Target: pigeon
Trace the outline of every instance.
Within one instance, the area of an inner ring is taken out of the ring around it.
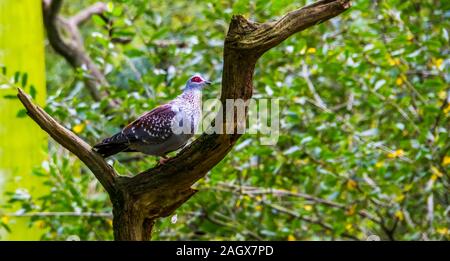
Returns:
[[[166,154],[170,152],[175,151],[183,147],[195,133],[201,116],[201,99],[202,89],[212,82],[205,80],[201,75],[194,75],[188,80],[182,93],[170,102],[159,106],[150,111],[145,113],[114,135],[108,138],[104,139],[93,147],[95,151],[105,158],[121,152],[140,152],[148,155],[159,156],[161,165],[167,160]]]

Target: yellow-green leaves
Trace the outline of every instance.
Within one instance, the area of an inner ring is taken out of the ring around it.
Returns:
[[[80,123],[78,124],[74,126],[73,126],[72,130],[77,134],[79,134],[85,129],[86,125],[85,123]]]
[[[405,152],[401,149],[400,149],[390,152],[387,154],[388,158],[395,159],[393,158],[398,158],[404,156]]]
[[[46,93],[44,47],[44,31],[42,19],[41,1],[31,0],[0,0],[0,65],[1,69],[0,86],[5,86],[4,77],[13,81],[16,86],[24,88],[40,105],[45,105]],[[5,99],[3,96],[16,97],[16,88],[0,88],[0,206],[3,207],[8,199],[4,196],[5,191],[9,191],[14,195],[18,188],[31,192],[36,199],[42,196],[46,190],[42,179],[32,174],[33,169],[41,164],[41,161],[45,158],[48,145],[47,135],[33,122],[27,118],[23,107],[17,99]],[[38,240],[43,231],[35,227],[28,228],[29,219],[3,216],[1,224],[7,223],[12,232],[6,235],[0,227],[0,238],[12,240]],[[30,210],[31,205],[27,202],[23,206],[15,205],[10,209],[0,209],[0,213],[8,211],[12,212]]]
[[[450,165],[450,156],[444,156],[443,160],[442,161],[442,166],[445,166]]]

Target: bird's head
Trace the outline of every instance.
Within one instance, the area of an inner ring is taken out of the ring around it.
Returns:
[[[201,89],[205,86],[211,84],[211,82],[204,79],[201,75],[197,74],[195,75],[193,75],[187,82],[185,90],[190,89],[196,88]]]

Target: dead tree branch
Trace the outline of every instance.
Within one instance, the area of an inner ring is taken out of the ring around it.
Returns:
[[[89,56],[84,49],[83,41],[78,26],[84,22],[93,15],[101,13],[105,11],[106,7],[104,3],[98,3],[81,11],[72,18],[66,19],[59,17],[59,12],[63,2],[62,0],[47,0],[43,2],[43,12],[44,24],[46,29],[49,42],[53,49],[59,54],[64,57],[67,62],[75,69],[82,68],[86,68],[88,75],[86,78],[85,83],[92,98],[96,101],[100,101],[107,96],[105,92],[100,91],[100,87],[109,85],[104,75],[98,67]],[[64,39],[60,31],[65,31],[70,35],[69,39]],[[111,101],[109,106],[114,106],[116,102]]]
[[[98,2],[84,9],[75,15],[71,18],[71,22],[75,25],[79,26],[81,25],[88,20],[94,15],[98,15],[102,14],[106,12],[107,8],[106,4],[102,2]]]
[[[164,164],[143,172],[133,177],[119,176],[99,155],[92,151],[89,145],[59,124],[40,108],[33,104],[25,94],[19,89],[19,98],[27,109],[30,116],[36,122],[59,143],[71,151],[85,163],[91,170],[108,192],[113,205],[113,217],[114,235],[116,240],[150,240],[153,225],[156,219],[168,216],[197,192],[191,187],[195,182],[203,177],[227,155],[241,135],[236,132],[232,134],[204,134]],[[327,20],[342,13],[350,7],[350,0],[323,0],[289,13],[276,22],[258,23],[252,22],[239,15],[233,16],[225,42],[221,101],[224,106],[226,99],[251,99],[253,86],[253,73],[258,58],[271,48],[277,45],[290,36],[309,27]],[[45,21],[49,36],[56,50],[77,66],[87,62],[86,57],[77,47],[63,41],[56,26],[56,14],[61,6],[62,0],[54,0],[47,8]],[[226,128],[232,126],[236,131],[237,125],[237,118],[232,122],[226,122],[226,117],[222,117],[225,121],[217,123]]]
[[[109,194],[114,194],[115,180],[117,175],[114,169],[98,154],[91,150],[91,146],[84,141],[72,132],[61,125],[37,105],[33,104],[28,95],[23,92],[19,87],[18,89],[18,97],[19,99],[26,109],[29,116],[46,132],[57,142],[76,155],[79,159],[85,163]]]

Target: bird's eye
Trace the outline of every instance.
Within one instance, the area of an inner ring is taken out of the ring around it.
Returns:
[[[197,83],[202,82],[202,79],[200,77],[196,76],[192,78],[191,81],[192,82],[196,82]]]

